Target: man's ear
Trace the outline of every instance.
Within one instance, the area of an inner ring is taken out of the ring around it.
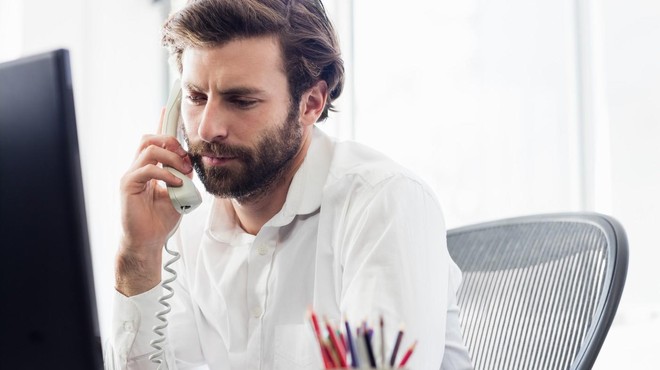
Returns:
[[[302,95],[300,105],[300,113],[299,118],[302,125],[311,125],[315,123],[322,113],[325,107],[328,95],[327,83],[321,79]]]

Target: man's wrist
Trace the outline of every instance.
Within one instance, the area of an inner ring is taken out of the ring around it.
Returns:
[[[129,297],[148,291],[160,283],[161,277],[161,266],[162,258],[160,254],[149,257],[139,256],[133,254],[119,252],[116,258],[115,281],[115,289],[122,294]]]

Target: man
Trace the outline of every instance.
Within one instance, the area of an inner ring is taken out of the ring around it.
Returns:
[[[343,86],[343,68],[335,34],[321,3],[316,0],[212,0],[191,2],[164,24],[164,43],[169,47],[180,71],[183,94],[181,109],[189,151],[185,151],[173,137],[154,135],[144,137],[133,165],[121,180],[123,233],[116,261],[116,298],[111,346],[106,354],[108,368],[152,369],[158,367],[149,358],[162,346],[162,369],[323,369],[321,352],[305,315],[309,307],[336,324],[345,316],[355,323],[384,316],[386,345],[390,349],[400,322],[407,327],[403,346],[419,340],[408,367],[412,369],[463,369],[471,366],[460,333],[455,294],[461,275],[447,253],[442,213],[430,188],[386,157],[355,143],[333,141],[313,125],[325,119]],[[194,168],[209,195],[197,210],[181,219],[158,180],[177,187],[182,182],[157,164],[168,165],[188,175]],[[182,255],[173,267],[177,272],[164,343],[149,344],[159,336],[151,329],[160,323],[155,313],[161,311],[162,247],[180,222],[178,229],[168,243]]]

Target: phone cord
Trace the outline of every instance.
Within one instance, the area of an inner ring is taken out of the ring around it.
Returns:
[[[150,361],[158,364],[158,369],[160,370],[163,362],[164,351],[161,344],[166,340],[165,331],[168,325],[167,317],[165,317],[171,310],[171,305],[166,301],[173,297],[174,291],[170,284],[176,280],[177,274],[175,270],[170,267],[173,264],[180,258],[180,254],[174,250],[170,250],[166,241],[164,247],[165,251],[172,256],[164,266],[163,269],[171,275],[171,277],[162,281],[161,285],[163,289],[167,290],[168,292],[159,298],[159,303],[165,308],[156,314],[156,318],[160,320],[162,324],[153,327],[153,331],[158,337],[150,342],[150,345],[157,351],[149,356]]]

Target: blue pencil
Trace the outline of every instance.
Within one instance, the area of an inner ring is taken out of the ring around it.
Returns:
[[[393,351],[392,350],[390,361],[390,367],[394,367],[395,366],[395,362],[397,355],[401,342],[403,336],[404,330],[403,324],[402,324],[398,332]]]
[[[367,329],[365,331],[365,335],[364,335],[367,352],[369,363],[372,368],[374,368],[377,366],[371,341],[372,333],[373,335],[373,330],[369,328],[366,327],[366,322],[363,327],[363,328]]]
[[[348,321],[345,319],[346,336],[348,344],[349,349],[351,354],[351,364],[353,368],[359,368],[360,366],[359,357],[357,354],[357,352],[353,338],[350,326]]]

